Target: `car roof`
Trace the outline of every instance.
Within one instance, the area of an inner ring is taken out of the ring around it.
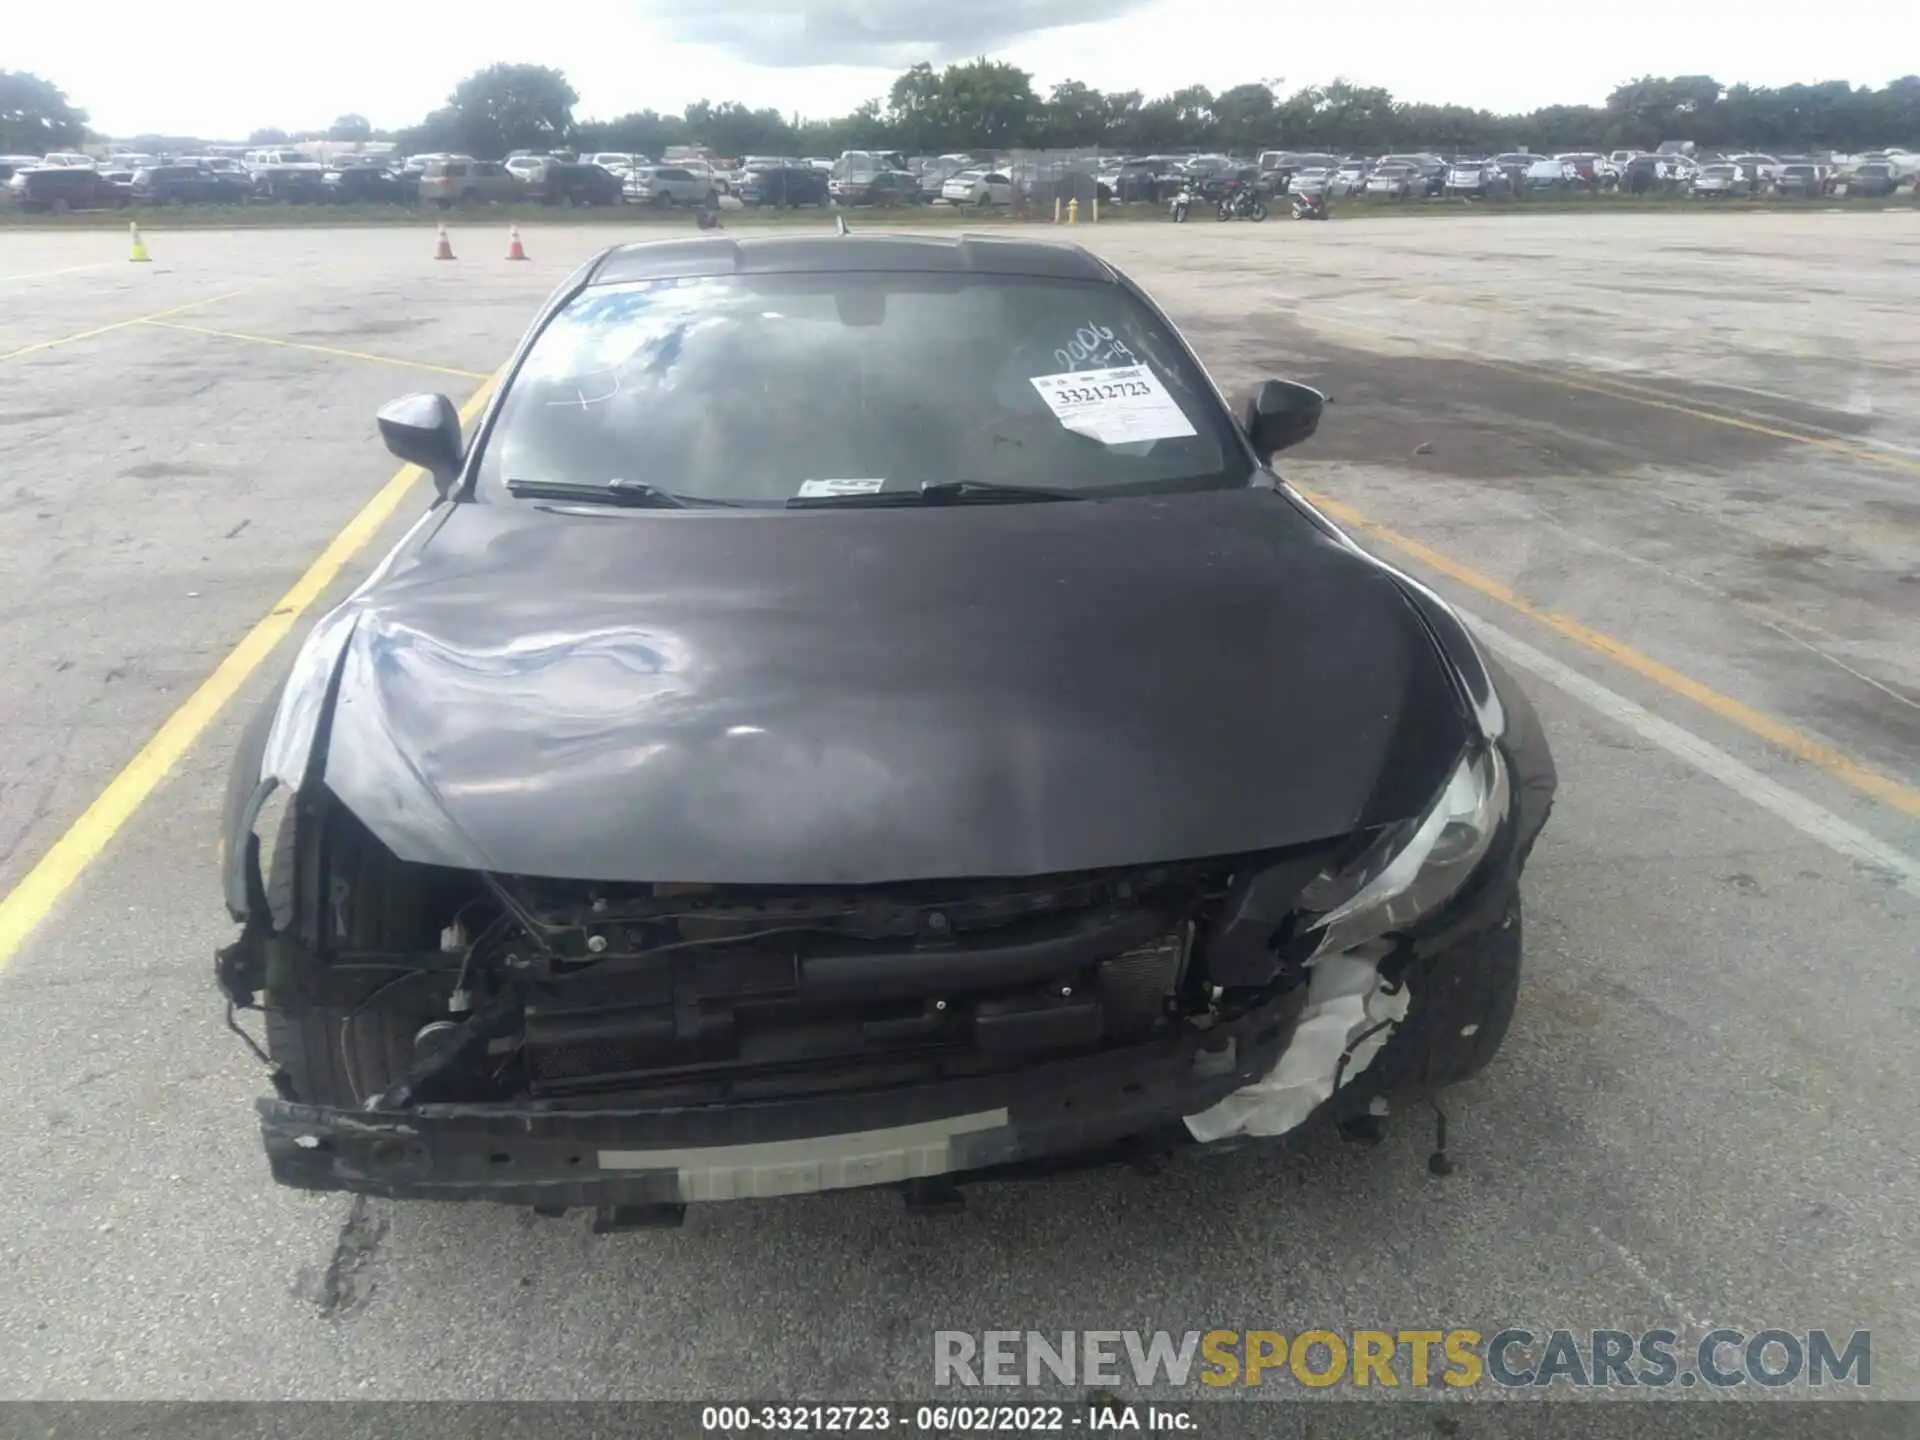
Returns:
[[[635,243],[613,247],[598,258],[587,283],[597,285],[656,279],[737,274],[819,273],[852,271],[961,272],[1112,282],[1119,278],[1111,268],[1080,246],[976,235],[934,236],[821,234],[740,239],[718,236]]]

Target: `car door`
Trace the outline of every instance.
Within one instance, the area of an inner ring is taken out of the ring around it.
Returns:
[[[990,204],[997,205],[1011,205],[1013,198],[1013,185],[1010,176],[1003,172],[995,171],[986,174],[983,178],[983,185]]]
[[[507,169],[504,162],[476,161],[469,168],[469,187],[476,197],[483,202],[507,202],[519,197],[523,192],[522,182]]]

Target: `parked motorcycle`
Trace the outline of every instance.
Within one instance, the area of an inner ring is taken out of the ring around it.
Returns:
[[[1182,182],[1177,192],[1169,202],[1171,218],[1177,223],[1187,220],[1195,200],[1194,192],[1190,183]]]
[[[1217,219],[1223,223],[1231,219],[1241,218],[1259,222],[1267,219],[1267,211],[1262,201],[1252,188],[1235,181],[1220,200],[1217,209]]]
[[[1292,194],[1292,215],[1295,220],[1326,220],[1328,215],[1326,198],[1323,192],[1314,192]]]

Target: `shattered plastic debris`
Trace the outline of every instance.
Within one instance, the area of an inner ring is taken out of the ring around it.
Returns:
[[[1341,1057],[1357,1036],[1386,1020],[1403,1021],[1411,999],[1405,985],[1391,995],[1383,991],[1375,962],[1350,954],[1327,956],[1313,963],[1305,1006],[1291,1044],[1268,1075],[1184,1121],[1196,1140],[1208,1142],[1240,1135],[1271,1137],[1293,1130],[1332,1095]],[[1384,1026],[1354,1047],[1339,1080],[1343,1087],[1366,1069],[1393,1033],[1394,1026]]]

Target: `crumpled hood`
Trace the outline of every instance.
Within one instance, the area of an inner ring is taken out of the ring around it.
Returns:
[[[355,600],[325,760],[327,785],[404,859],[535,876],[751,884],[861,884],[916,878],[1028,875],[1274,848],[1415,814],[1465,742],[1467,726],[1435,646],[1390,574],[1318,531],[1274,491],[1234,491],[1084,503],[767,513],[698,511],[559,514],[519,505],[464,505]]]

